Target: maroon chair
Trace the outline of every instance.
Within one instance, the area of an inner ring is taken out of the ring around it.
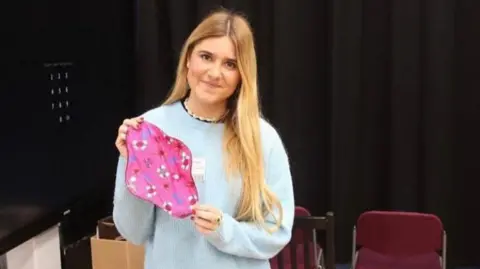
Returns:
[[[313,217],[308,210],[302,207],[296,207],[294,226],[292,233],[292,238],[289,244],[276,256],[270,260],[271,269],[322,269],[329,268],[324,266],[323,252],[321,246],[317,243],[316,230],[323,230],[327,231],[327,241],[333,245],[333,213],[329,213],[326,217]],[[332,246],[331,254],[333,258],[330,258],[334,265],[334,250]]]
[[[446,233],[440,219],[436,215],[411,212],[377,211],[369,211],[361,214],[353,231],[352,269],[359,269],[442,269],[446,269]]]

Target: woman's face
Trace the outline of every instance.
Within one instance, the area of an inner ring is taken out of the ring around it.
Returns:
[[[224,102],[233,94],[240,82],[241,78],[238,70],[235,49],[234,45],[229,37],[215,37],[206,39],[198,43],[194,48],[187,62],[187,79],[193,95],[202,103],[213,104],[218,104]]]

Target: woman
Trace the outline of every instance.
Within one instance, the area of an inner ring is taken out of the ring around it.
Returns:
[[[208,16],[189,36],[182,50],[175,83],[171,92],[164,104],[145,113],[142,117],[125,120],[119,129],[116,145],[120,153],[115,190],[113,217],[119,231],[130,243],[146,245],[145,269],[192,269],[196,268],[221,269],[233,268],[264,269],[270,268],[269,261],[290,241],[294,215],[294,197],[288,158],[280,137],[274,128],[261,117],[258,103],[256,58],[252,32],[248,23],[243,17],[226,11],[219,11]],[[193,219],[175,219],[160,209],[131,195],[125,185],[126,153],[125,139],[128,126],[136,128],[143,119],[158,126],[168,134],[181,140],[191,149],[194,159],[205,165],[195,179],[199,195],[199,202],[195,206]]]

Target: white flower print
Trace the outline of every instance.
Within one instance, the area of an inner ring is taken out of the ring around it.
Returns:
[[[163,203],[163,207],[167,213],[168,212],[170,214],[172,214],[172,204],[171,202],[167,202],[167,201]]]
[[[136,193],[136,188],[135,181],[136,183],[136,178],[137,177],[133,176],[129,179],[129,182],[127,186],[127,188],[128,188],[135,193]]]
[[[148,141],[146,140],[133,140],[132,143],[134,149],[137,150],[143,150],[141,151],[145,150],[148,144]]]
[[[181,165],[182,169],[186,170],[189,169],[190,165],[190,156],[189,156],[184,152],[183,151],[181,155],[182,157]]]
[[[156,191],[156,187],[153,185],[147,185],[146,187],[147,193],[147,197],[151,199],[152,198],[155,196],[156,196],[157,192]]]
[[[165,165],[161,165],[157,170],[157,174],[158,173],[160,177],[164,178],[168,178],[170,176],[170,172],[167,169]]]
[[[195,205],[197,203],[198,199],[196,195],[192,195],[188,197],[189,202],[190,206],[190,209],[192,209],[193,205]]]

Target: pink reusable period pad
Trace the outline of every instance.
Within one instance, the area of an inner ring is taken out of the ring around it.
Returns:
[[[179,218],[184,218],[190,216],[192,212],[191,206],[195,204],[198,200],[198,192],[191,171],[191,165],[192,155],[190,149],[181,141],[166,134],[159,128],[151,123],[143,121],[137,129],[129,128],[126,139],[128,154],[126,173],[126,185],[130,192],[135,196],[141,199],[151,202],[164,210],[173,216]]]

